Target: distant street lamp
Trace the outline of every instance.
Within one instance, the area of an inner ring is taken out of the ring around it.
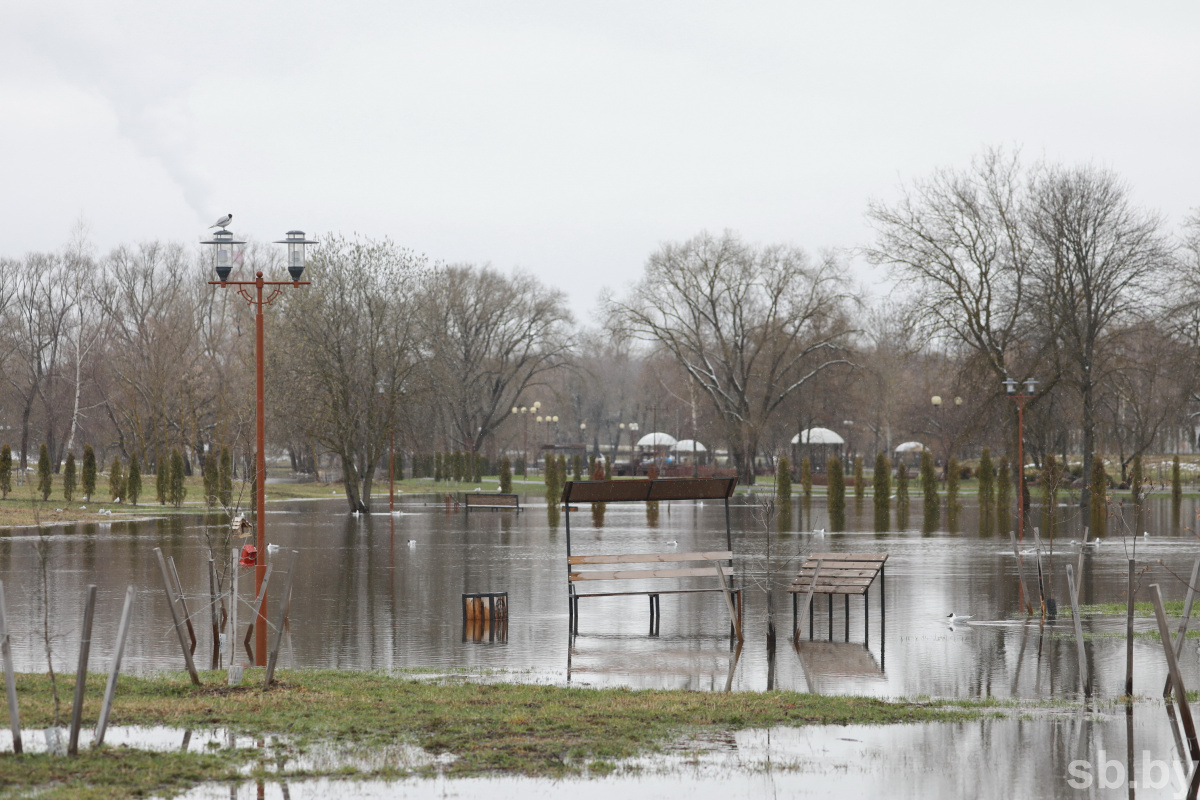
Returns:
[[[304,231],[288,231],[284,240],[274,242],[287,245],[287,267],[291,281],[265,281],[260,270],[253,281],[228,281],[234,264],[236,247],[245,243],[223,228],[201,243],[213,247],[217,281],[210,281],[209,285],[235,286],[239,295],[248,303],[255,307],[256,407],[256,496],[257,552],[255,567],[255,597],[261,593],[266,567],[267,544],[265,534],[265,488],[266,474],[265,451],[264,346],[264,325],[263,306],[270,305],[287,285],[296,288],[311,282],[301,280],[305,266],[305,247],[318,242],[305,238]],[[264,595],[255,620],[255,642],[254,655],[256,666],[266,666],[267,646],[267,600]],[[275,287],[264,298],[264,288],[267,286]],[[254,287],[253,293],[248,287]]]
[[[943,400],[940,396],[934,395],[931,399],[931,404],[937,412],[938,425],[939,429],[939,437],[942,441],[943,448],[943,474],[942,479],[944,483],[948,476],[950,453],[950,446],[947,440],[942,409]],[[957,396],[953,400],[955,407],[960,407],[963,401],[961,397]]]
[[[1025,394],[1017,394],[1018,381],[1006,376],[1002,384],[1005,388],[1006,393],[1015,403],[1018,413],[1017,471],[1018,475],[1018,540],[1023,542],[1025,498],[1024,458],[1023,453],[1023,410],[1026,404],[1034,397],[1037,381],[1032,378],[1027,378],[1024,382]]]

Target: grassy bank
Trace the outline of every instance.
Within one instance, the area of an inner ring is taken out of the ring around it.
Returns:
[[[321,742],[348,744],[363,751],[401,742],[415,744],[434,754],[453,754],[456,759],[443,769],[450,775],[511,774],[552,777],[606,772],[615,760],[653,752],[691,731],[808,724],[879,724],[963,720],[980,716],[987,708],[776,692],[723,694],[682,691],[642,691],[480,683],[456,679],[419,679],[368,672],[280,671],[280,684],[267,693],[251,683],[231,688],[221,684],[224,673],[204,673],[205,687],[195,688],[184,677],[122,678],[113,711],[113,725],[154,725],[198,729],[229,728],[245,736],[283,735],[289,750],[298,752]],[[107,747],[69,759],[46,755],[0,756],[0,786],[49,798],[102,798],[178,792],[197,782],[232,779],[240,768],[265,773],[273,758],[248,750],[201,753],[154,753]],[[50,726],[54,713],[47,676],[22,674],[17,681],[24,729]],[[103,689],[103,675],[90,675],[83,726],[94,727]],[[391,778],[405,773],[385,766],[374,775]],[[60,683],[65,713],[69,713],[69,688]],[[247,681],[261,681],[261,670],[249,670]]]

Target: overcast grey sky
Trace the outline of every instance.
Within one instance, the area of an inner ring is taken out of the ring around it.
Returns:
[[[232,211],[237,233],[272,240],[291,228],[387,236],[438,261],[468,261],[523,268],[570,293],[572,306],[585,321],[602,286],[619,289],[640,277],[646,257],[660,242],[730,228],[757,242],[791,242],[813,250],[863,244],[866,200],[894,198],[898,185],[944,165],[964,165],[987,144],[1020,145],[1027,160],[1092,161],[1128,178],[1138,202],[1161,211],[1174,226],[1200,199],[1200,3],[1129,3],[795,2],[270,2],[187,4],[133,0],[71,2],[7,0],[0,18],[0,255],[60,247],[81,214],[100,252],[120,242],[159,238],[196,242],[218,215]]]

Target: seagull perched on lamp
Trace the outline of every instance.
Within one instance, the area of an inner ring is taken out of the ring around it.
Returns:
[[[231,223],[233,216],[231,212],[218,219],[214,225],[209,227],[210,229],[219,227],[224,230]]]

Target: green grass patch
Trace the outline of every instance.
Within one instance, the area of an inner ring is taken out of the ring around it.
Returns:
[[[1104,615],[1125,616],[1127,612],[1127,603],[1105,603],[1080,605],[1080,615]],[[1164,602],[1164,610],[1167,615],[1177,617],[1182,616],[1184,609],[1182,600],[1170,600]],[[1154,617],[1153,604],[1149,602],[1134,602],[1134,617]],[[1064,604],[1059,607],[1059,612],[1069,617],[1074,611],[1069,604]]]
[[[244,736],[282,735],[297,750],[321,742],[367,748],[406,741],[435,754],[449,753],[457,758],[443,769],[450,775],[511,774],[554,777],[607,773],[618,760],[654,751],[688,733],[713,728],[723,730],[816,724],[878,724],[956,721],[977,718],[995,706],[985,703],[897,702],[861,697],[832,697],[781,691],[722,694],[674,690],[589,689],[513,684],[483,684],[455,677],[419,679],[376,672],[280,671],[278,685],[265,693],[260,686],[262,670],[247,670],[247,683],[235,688],[222,685],[223,673],[204,673],[205,686],[196,689],[181,675],[121,679],[112,717],[112,725],[159,725],[200,730],[227,727]],[[48,756],[0,757],[0,785],[49,797],[113,797],[174,792],[198,782],[231,778],[238,768],[265,755],[221,749],[210,753],[147,753],[121,748],[107,748],[68,760]],[[17,679],[24,728],[48,727],[53,719],[48,677],[26,674]],[[103,675],[89,675],[83,726],[94,726],[103,689]]]

